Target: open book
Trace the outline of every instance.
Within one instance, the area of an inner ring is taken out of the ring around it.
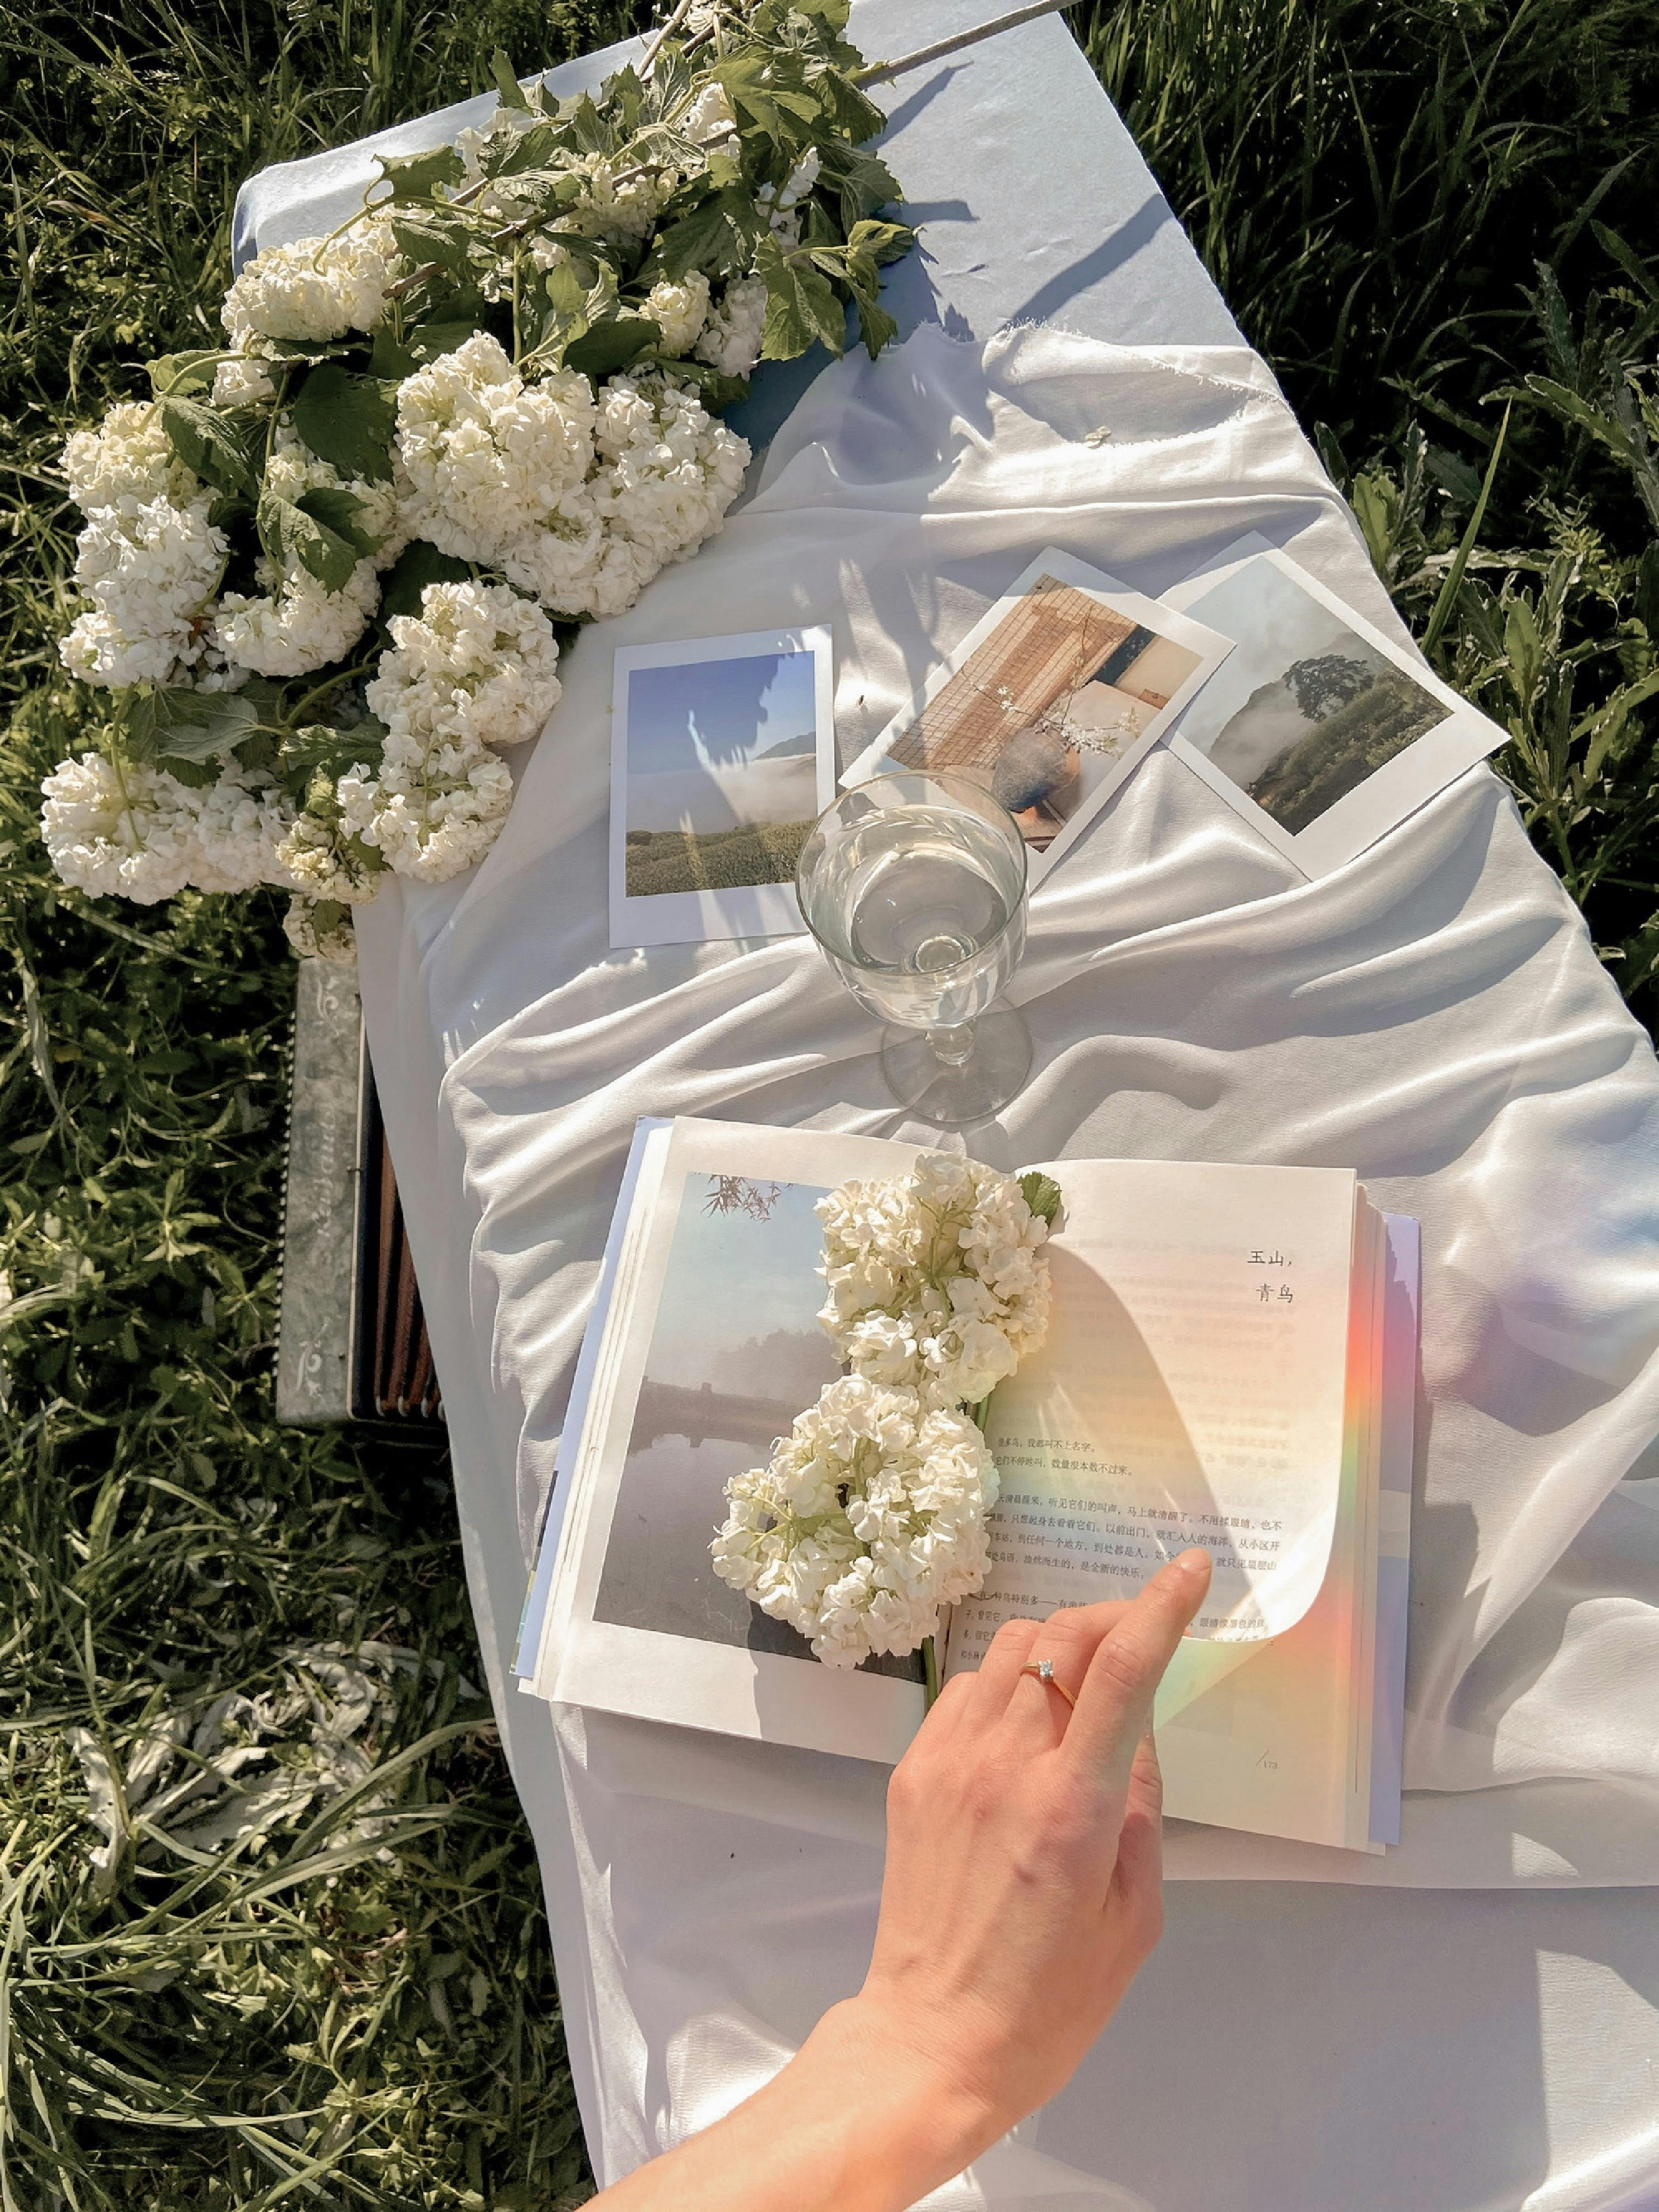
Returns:
[[[1364,1850],[1397,1841],[1419,1273],[1416,1224],[1378,1213],[1347,1170],[1073,1159],[1048,1165],[1063,1195],[1049,1250],[1054,1302],[1048,1340],[993,1397],[986,1426],[1001,1478],[988,1583],[948,1622],[945,1673],[974,1668],[1002,1620],[1133,1594],[1168,1556],[1201,1541],[1216,1562],[1210,1599],[1167,1674],[1156,1714],[1168,1812],[1195,1820]],[[921,1656],[836,1669],[714,1574],[709,1551],[730,1476],[758,1463],[839,1369],[815,1315],[823,1297],[817,1200],[839,1182],[902,1173],[918,1148],[875,1139],[684,1119],[639,1126],[581,1356],[519,1656],[521,1688],[553,1699],[878,1760],[896,1761],[924,1717]]]

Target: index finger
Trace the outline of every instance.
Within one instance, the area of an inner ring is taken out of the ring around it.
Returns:
[[[1204,1601],[1211,1580],[1212,1563],[1207,1552],[1195,1547],[1179,1555],[1145,1587],[1097,1645],[1080,1688],[1060,1747],[1068,1757],[1080,1757],[1097,1773],[1120,1769],[1126,1780],[1137,1744],[1149,1724],[1154,1692],[1186,1630]]]

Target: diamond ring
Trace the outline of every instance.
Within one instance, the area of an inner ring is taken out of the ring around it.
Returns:
[[[1053,1660],[1045,1658],[1026,1662],[1021,1668],[1021,1673],[1032,1675],[1060,1693],[1070,1708],[1075,1709],[1075,1699],[1073,1693],[1055,1677]]]

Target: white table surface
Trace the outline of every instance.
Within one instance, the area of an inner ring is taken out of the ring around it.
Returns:
[[[1614,1194],[1653,1163],[1654,1067],[1559,893],[1483,771],[1430,809],[1419,830],[1309,895],[1166,756],[1154,756],[1035,911],[1028,984],[1040,1055],[1021,1157],[1073,1150],[1360,1159],[1395,1203],[1456,1190],[1429,1355],[1458,1365],[1458,1390],[1434,1407],[1435,1449],[1525,1471],[1524,1510],[1488,1525],[1476,1504],[1419,1498],[1420,1578],[1470,1590],[1462,1670],[1432,1743],[1437,1795],[1413,1800],[1425,1866],[1460,1882],[1650,1881],[1659,1876],[1652,1768],[1610,1729],[1593,1822],[1569,1766],[1516,1758],[1514,1715],[1554,1747],[1561,1717],[1527,1706],[1571,1658],[1583,1713],[1612,1712],[1653,1674],[1659,1558],[1630,1387],[1654,1313],[1651,1263]],[[558,859],[602,908],[590,944],[546,886],[525,809],[478,883],[381,901],[362,929],[370,1036],[451,1425],[462,1523],[484,1659],[545,1873],[575,2079],[597,2166],[608,2179],[743,2094],[861,1974],[879,1879],[879,1774],[657,1729],[562,1723],[505,1686],[533,1519],[630,1113],[665,1106],[884,1128],[858,1024],[781,950],[609,956],[591,826]],[[1644,1888],[1395,1889],[1237,1878],[1281,1863],[1199,1831],[1176,1838],[1173,1881],[1165,1941],[1075,2086],[939,2204],[1483,2212],[1659,2206],[1659,1916]],[[1066,32],[1051,21],[890,88],[890,157],[925,226],[923,252],[893,273],[901,322],[979,339],[1024,319],[1133,345],[1237,347],[1230,318]],[[1486,1247],[1521,1203],[1489,1131],[1518,1112],[1554,1147],[1559,1209],[1608,1221],[1607,1242],[1540,1247],[1534,1278],[1494,1291]],[[370,167],[354,149],[255,179],[238,211],[241,248],[327,228],[361,192]],[[1514,1601],[1542,1656],[1500,1664],[1514,1626],[1477,1620],[1516,1543],[1560,1510],[1553,1567]],[[872,55],[905,51],[986,12],[966,0],[865,0],[854,30]],[[1387,603],[1328,514],[1297,548],[1376,620]],[[538,1174],[558,1236],[539,1249],[499,1194]],[[581,806],[581,779],[530,763],[526,805]],[[751,404],[750,434],[763,441],[799,387],[781,373]],[[1286,538],[1305,519],[1308,461],[1291,457],[1282,479]],[[489,101],[406,127],[381,143],[428,144]],[[1401,1128],[1394,1158],[1361,1133],[1365,1092]],[[1156,590],[1182,565],[1152,549],[1130,580]],[[1463,1027],[1469,1065],[1421,1110]],[[1525,1381],[1553,1359],[1565,1379],[1545,1412]],[[1584,1459],[1604,1466],[1603,1504],[1583,1508]],[[1248,1083],[1264,1030],[1287,1047]],[[601,75],[602,56],[560,73],[561,90]],[[1558,1464],[1580,1504],[1564,1507],[1541,1469]],[[647,593],[672,610],[689,569]],[[495,957],[478,952],[478,915],[496,926]],[[513,1150],[543,1115],[543,1152]]]

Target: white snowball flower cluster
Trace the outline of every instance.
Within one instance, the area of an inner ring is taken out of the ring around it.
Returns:
[[[216,364],[211,397],[214,406],[228,409],[261,404],[275,398],[275,384],[267,363],[258,356],[243,354]]]
[[[718,153],[734,158],[738,151],[736,116],[723,85],[713,82],[703,88],[677,125],[679,134],[709,154]]]
[[[394,872],[427,882],[444,881],[483,857],[513,798],[511,775],[492,748],[522,742],[536,733],[560,696],[556,643],[544,614],[505,586],[465,583],[428,586],[423,592],[421,617],[394,617],[389,627],[394,640],[365,696],[389,732],[378,769],[359,763],[338,781],[337,796],[343,832],[378,852]]]
[[[349,915],[334,912],[324,922],[319,915],[319,902],[304,896],[293,899],[283,920],[284,934],[297,957],[319,957],[337,965],[355,964],[357,951],[355,927]]]
[[[575,371],[563,371],[527,386],[495,337],[481,331],[404,382],[398,394],[397,450],[409,483],[404,517],[414,532],[454,557],[495,565],[511,543],[556,513],[564,493],[581,483],[592,465],[595,410],[592,386]]]
[[[766,284],[759,277],[748,277],[732,283],[710,316],[695,349],[696,356],[728,376],[747,377],[759,360],[763,335],[768,297]]]
[[[884,1386],[915,1388],[933,1405],[977,1404],[1042,1341],[1050,1307],[1046,1222],[1032,1212],[1018,1180],[963,1158],[926,1153],[908,1176],[881,1182],[846,1183],[817,1204],[825,1234],[824,1273],[829,1295],[819,1317],[839,1356],[856,1373]]]
[[[506,577],[550,608],[568,615],[610,616],[625,611],[662,568],[694,552],[715,531],[741,486],[750,453],[746,443],[710,416],[696,394],[660,379],[617,377],[601,388],[595,418],[596,470],[585,484],[565,495],[546,522],[513,543],[501,562]]]
[[[923,1401],[915,1391],[884,1389],[854,1375],[829,1385],[776,1446],[769,1466],[732,1478],[726,1486],[731,1513],[710,1545],[714,1570],[722,1580],[810,1639],[816,1656],[834,1667],[850,1667],[877,1653],[908,1653],[938,1631],[939,1611],[981,1588],[989,1560],[986,1519],[998,1496],[998,1474],[984,1438],[971,1419]]]
[[[76,432],[66,443],[62,459],[71,495],[88,518],[78,538],[75,580],[92,603],[59,643],[60,658],[71,673],[96,686],[118,687],[145,681],[162,683],[200,657],[205,638],[199,618],[204,604],[218,586],[227,553],[226,536],[208,520],[212,498],[204,485],[172,454],[155,403],[127,403],[112,407],[99,430]]]
[[[653,286],[647,296],[646,312],[661,328],[663,351],[678,359],[688,353],[704,327],[709,306],[710,287],[707,276],[694,268],[680,281],[660,280]]]
[[[110,409],[98,428],[76,431],[67,441],[61,458],[71,499],[87,514],[128,501],[144,502],[164,497],[181,505],[204,490],[199,480],[175,458],[162,426],[160,406],[153,402],[118,403]]]
[[[678,168],[668,168],[631,174],[600,153],[579,157],[570,167],[581,183],[581,196],[548,227],[554,229],[617,243],[642,240],[653,228],[660,213],[686,178]]]
[[[362,528],[382,540],[375,554],[359,561],[343,587],[334,592],[301,567],[284,575],[263,555],[256,564],[256,580],[264,587],[260,594],[227,593],[212,613],[210,635],[213,647],[234,666],[278,679],[311,673],[344,656],[360,638],[380,600],[377,573],[396,558],[413,533],[392,483],[345,478],[307,447],[290,428],[278,428],[264,473],[264,489],[272,497],[295,503],[313,489],[349,490],[356,499]]]
[[[128,500],[93,512],[78,538],[75,580],[94,605],[76,619],[60,643],[60,658],[71,673],[96,686],[119,687],[146,681],[161,683],[199,657],[204,639],[198,617],[220,581],[227,551],[226,536],[208,520],[210,501],[205,495],[181,507],[163,497],[143,502]]]
[[[241,769],[231,769],[204,792],[191,789],[164,771],[131,763],[118,764],[91,750],[64,763],[43,781],[42,833],[54,868],[62,879],[94,896],[118,895],[145,905],[167,898],[189,884],[214,891],[244,891],[264,882],[288,883],[276,852],[288,825],[289,810],[282,794]]]
[[[375,220],[355,225],[337,237],[307,238],[269,248],[255,256],[234,281],[222,308],[222,322],[232,346],[238,353],[256,354],[265,340],[334,342],[350,331],[369,331],[378,325],[386,312],[388,291],[403,270],[389,222]]]
[[[303,568],[284,577],[263,556],[256,565],[256,579],[264,588],[259,595],[226,593],[211,618],[213,641],[228,661],[266,677],[288,678],[312,672],[346,655],[364,630],[379,599],[379,586],[374,561],[360,560],[343,589],[333,592]]]

